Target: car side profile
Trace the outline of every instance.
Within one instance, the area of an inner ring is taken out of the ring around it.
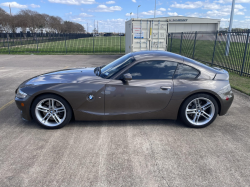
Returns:
[[[171,119],[175,120],[179,116],[186,125],[190,127],[200,128],[208,126],[216,119],[217,115],[225,115],[232,104],[234,96],[230,86],[228,72],[219,68],[213,68],[188,58],[168,52],[162,51],[141,51],[127,54],[105,66],[62,70],[39,75],[24,82],[17,88],[15,100],[17,106],[21,111],[22,117],[27,120],[34,120],[43,127],[48,128],[60,128],[67,124],[72,119],[85,121],[110,120],[160,119]]]

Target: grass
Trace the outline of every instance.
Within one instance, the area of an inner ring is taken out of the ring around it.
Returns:
[[[66,42],[60,38],[58,40],[62,41],[56,41],[56,38],[48,42],[48,40],[43,40],[43,43],[40,39],[41,44],[35,40],[33,41],[24,41],[18,40],[14,41],[10,41],[8,49],[8,43],[5,43],[3,48],[3,43],[1,43],[2,47],[0,47],[0,54],[14,54],[56,54],[60,53],[61,54],[81,54],[85,53],[89,54],[96,53],[125,53],[125,36],[112,36],[110,37],[94,37],[74,39],[66,40]]]
[[[231,87],[248,95],[250,95],[250,78],[248,77],[239,76],[239,75],[235,73],[229,72],[230,76],[230,81]]]

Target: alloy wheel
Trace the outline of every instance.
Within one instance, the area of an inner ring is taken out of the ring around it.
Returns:
[[[36,105],[35,110],[35,114],[38,120],[44,125],[50,127],[54,127],[60,125],[65,120],[66,116],[66,109],[64,105],[59,101],[56,99],[51,98],[47,98],[42,100]]]
[[[187,106],[185,112],[186,117],[189,122],[193,125],[200,126],[205,125],[210,122],[213,118],[215,114],[215,107],[212,101],[208,99],[203,97],[199,97],[192,100]]]

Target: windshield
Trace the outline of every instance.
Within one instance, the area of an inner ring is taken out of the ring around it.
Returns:
[[[129,65],[134,62],[134,59],[132,55],[131,54],[127,54],[112,62],[102,68],[101,71],[100,77],[104,78],[108,78],[115,74],[116,73],[123,69]]]

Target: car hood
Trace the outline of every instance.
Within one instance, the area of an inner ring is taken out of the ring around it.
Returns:
[[[69,69],[56,71],[43,74],[32,78],[26,81],[20,85],[20,87],[24,87],[28,85],[36,85],[45,84],[64,83],[78,83],[85,82],[96,79],[98,80],[102,79],[94,73],[94,69],[96,68],[80,68],[78,69]]]

